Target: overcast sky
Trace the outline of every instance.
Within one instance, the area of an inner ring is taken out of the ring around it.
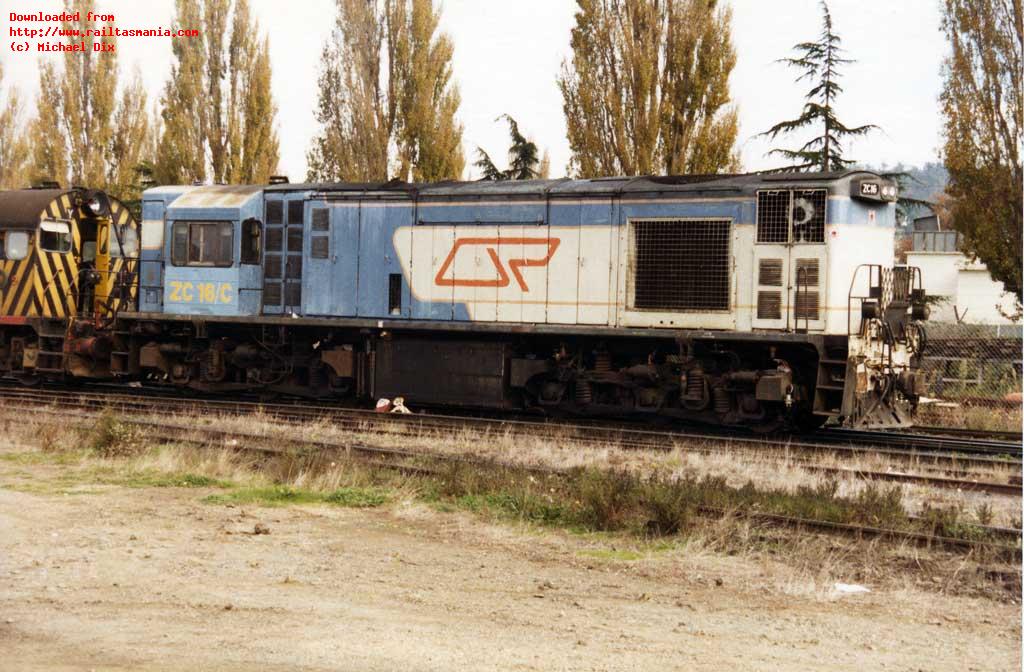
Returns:
[[[553,176],[563,175],[569,154],[556,75],[567,56],[575,4],[572,0],[445,0],[441,26],[455,41],[454,76],[462,95],[461,117],[468,165],[473,162],[477,145],[485,148],[498,163],[508,145],[507,127],[494,118],[509,112],[524,131],[551,154]],[[847,156],[863,163],[921,163],[937,159],[941,136],[937,100],[941,85],[940,65],[947,46],[939,29],[939,0],[831,0],[834,22],[848,52],[859,62],[847,66],[837,114],[847,125],[878,124],[883,130],[849,144]],[[796,73],[773,61],[789,54],[792,44],[816,38],[821,26],[817,0],[730,0],[734,12],[733,37],[739,59],[731,77],[731,92],[739,109],[742,162],[748,171],[777,165],[764,155],[770,145],[755,136],[776,122],[799,114],[806,85],[792,82]],[[281,150],[281,170],[295,181],[305,176],[305,155],[316,128],[312,114],[321,49],[335,17],[335,0],[250,0],[262,28],[269,32]],[[5,81],[34,96],[38,88],[38,59],[60,56],[11,53],[9,13],[60,12],[60,0],[4,0],[0,17],[0,57],[5,63]],[[153,100],[158,96],[171,66],[170,40],[163,38],[122,38],[117,45],[123,73],[138,64]],[[114,13],[121,29],[173,26],[173,0],[98,0],[98,10]],[[798,146],[801,138],[792,138],[786,146]]]

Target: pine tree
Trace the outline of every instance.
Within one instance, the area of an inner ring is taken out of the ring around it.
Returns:
[[[539,162],[537,145],[521,134],[517,123],[508,113],[500,116],[497,120],[505,119],[509,124],[511,143],[508,153],[509,167],[506,171],[499,170],[489,156],[482,148],[477,148],[478,160],[474,165],[482,170],[482,179],[495,181],[512,180],[526,180],[538,178],[539,174],[537,167]]]
[[[963,251],[984,261],[992,276],[1022,301],[1022,231],[1024,227],[1022,208],[1024,174],[1021,152],[1024,123],[1024,87],[1022,83],[1022,60],[1024,56],[1024,23],[1021,1],[1005,2],[997,0],[944,0],[942,29],[951,43],[951,49],[943,67],[944,87],[940,98],[945,124],[944,162],[949,172],[947,191],[953,226],[963,235]]]
[[[808,80],[814,83],[806,95],[802,114],[796,119],[780,122],[761,135],[773,140],[781,134],[788,134],[811,126],[820,126],[821,134],[811,139],[798,149],[772,149],[768,155],[779,155],[794,163],[778,169],[799,171],[816,170],[824,171],[841,170],[852,165],[855,161],[844,158],[842,142],[847,138],[862,136],[878,128],[870,124],[849,128],[836,117],[834,108],[837,96],[844,91],[838,81],[841,77],[840,67],[856,61],[842,57],[841,39],[834,29],[828,5],[822,0],[823,25],[818,41],[801,43],[793,46],[798,55],[779,61],[802,72],[795,82]]]
[[[2,85],[3,81],[3,65],[0,61],[0,189],[13,189],[27,186],[24,171],[29,149],[22,132],[21,121],[21,104],[18,92],[12,85],[6,92]]]
[[[277,109],[271,91],[271,71],[266,39],[261,44],[255,37],[261,31],[246,0],[176,0],[178,25],[203,25],[203,37],[175,41],[173,48],[175,63],[163,97],[163,125],[154,177],[159,183],[184,183],[206,180],[207,174],[214,183],[263,183],[278,169],[279,144],[274,127]]]
[[[457,179],[463,171],[462,128],[456,117],[461,99],[452,79],[453,44],[448,36],[437,32],[440,15],[432,0],[337,0],[338,10],[336,29],[323,50],[324,66],[319,79],[320,96],[314,113],[321,128],[308,154],[309,180],[341,180],[374,181],[396,177],[418,181]]]
[[[738,125],[737,112],[730,104],[728,80],[737,58],[731,42],[731,12],[713,0],[579,0],[571,40],[572,64],[564,64],[559,80],[571,152],[570,171],[581,177],[667,173],[713,173],[736,170],[739,162],[735,147]]]

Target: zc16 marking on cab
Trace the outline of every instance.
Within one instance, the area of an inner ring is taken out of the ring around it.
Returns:
[[[219,303],[228,304],[232,303],[232,285],[228,283],[197,283],[178,281],[169,281],[170,291],[169,302],[176,303],[190,303],[194,302],[208,304],[214,304]]]

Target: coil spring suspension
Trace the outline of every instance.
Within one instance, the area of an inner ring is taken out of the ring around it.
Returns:
[[[592,402],[593,398],[593,389],[588,381],[577,380],[575,384],[575,400],[581,404],[587,404]]]
[[[611,355],[606,350],[595,353],[594,371],[600,373],[611,372]]]
[[[731,409],[730,396],[727,390],[721,386],[717,386],[713,388],[714,410],[718,413],[723,414],[729,412]]]

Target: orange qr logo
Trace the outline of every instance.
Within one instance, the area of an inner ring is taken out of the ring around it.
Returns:
[[[560,244],[560,238],[507,238],[493,237],[491,238],[458,238],[435,277],[435,284],[439,286],[466,287],[507,287],[510,283],[509,270],[523,292],[530,291],[519,269],[526,267],[546,267]],[[488,278],[474,278],[446,277],[451,269],[460,250],[464,248],[470,250],[475,246],[484,246],[498,277]],[[509,271],[507,271],[499,256],[499,248],[523,247],[523,257],[508,260]]]

